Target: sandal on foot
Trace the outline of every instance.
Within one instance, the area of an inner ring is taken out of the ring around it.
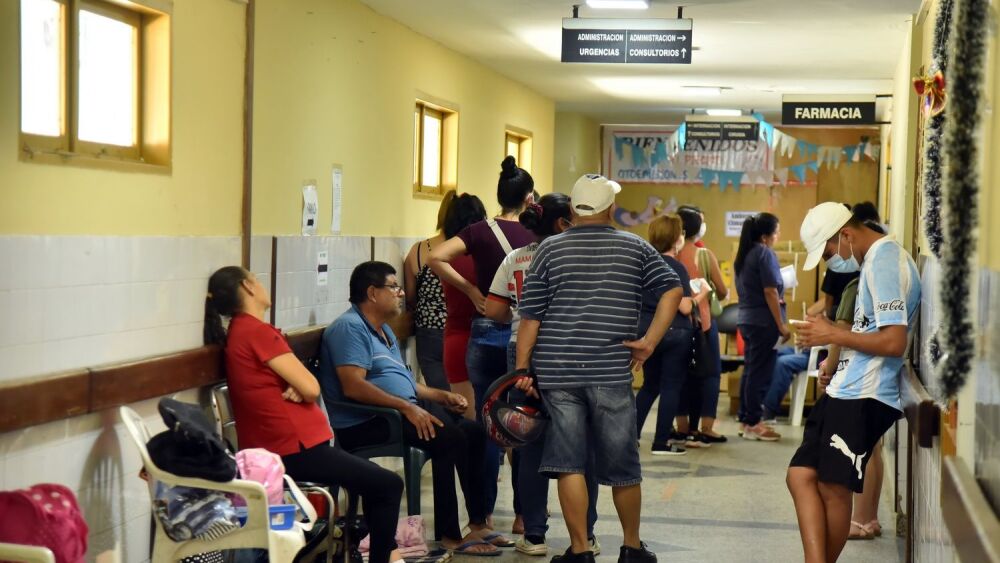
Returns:
[[[456,554],[461,555],[483,557],[493,557],[501,555],[501,551],[494,546],[494,549],[490,551],[471,551],[470,548],[481,545],[485,545],[492,546],[489,542],[478,540],[471,540],[461,544],[450,551]]]
[[[870,540],[874,539],[874,532],[866,525],[855,521],[851,521],[851,527],[847,540]]]
[[[445,563],[453,559],[450,551],[443,549],[436,549],[423,556],[413,557],[404,557],[404,561],[407,563]]]
[[[496,547],[514,547],[515,543],[498,532],[494,532],[486,535],[481,538],[484,543],[487,543]]]
[[[867,523],[867,528],[872,531],[873,535],[880,538],[883,534],[882,527],[877,519],[874,519]]]

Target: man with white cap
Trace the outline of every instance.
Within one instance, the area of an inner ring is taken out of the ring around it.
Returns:
[[[653,563],[657,557],[640,541],[641,471],[631,370],[646,361],[672,321],[682,296],[679,277],[647,242],[631,233],[616,230],[611,223],[615,196],[621,189],[617,183],[597,174],[586,174],[575,183],[570,198],[575,226],[540,243],[525,281],[520,306],[521,323],[518,331],[516,367],[521,374],[538,378],[525,377],[518,386],[533,395],[537,384],[550,419],[539,472],[557,478],[560,502],[572,544],[565,554],[552,559],[561,563],[590,563],[595,560],[586,535],[588,496],[584,475],[590,447],[595,455],[597,482],[611,487],[624,534],[618,562]],[[652,323],[644,335],[637,334],[642,291],[647,290],[659,301]]]
[[[803,347],[834,344],[844,348],[837,370],[824,395],[815,405],[806,423],[801,445],[791,460],[786,480],[794,501],[807,562],[831,562],[837,559],[846,542],[850,527],[852,492],[862,492],[866,466],[876,442],[902,414],[899,379],[908,340],[919,305],[921,292],[919,277],[914,261],[899,244],[855,217],[840,203],[827,202],[810,209],[801,227],[800,236],[808,252],[803,269],[811,270],[824,258],[830,270],[840,272],[861,271],[852,329],[839,327],[824,317],[816,316],[798,325],[797,341]]]

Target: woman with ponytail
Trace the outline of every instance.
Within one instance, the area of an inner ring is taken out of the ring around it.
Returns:
[[[263,448],[281,456],[286,472],[294,479],[342,487],[361,496],[371,536],[370,561],[382,563],[402,561],[394,539],[403,485],[399,476],[371,462],[354,456],[331,445],[332,433],[326,418],[316,403],[321,391],[318,381],[292,352],[283,334],[264,320],[266,311],[271,306],[270,293],[253,274],[238,266],[228,266],[217,271],[209,278],[205,309],[204,339],[206,344],[216,344],[224,347],[227,379],[240,448]],[[228,330],[223,328],[222,316],[229,318]]]
[[[493,382],[505,373],[507,347],[511,334],[510,324],[497,322],[484,316],[486,298],[496,272],[506,255],[535,241],[536,236],[518,221],[519,216],[533,200],[534,182],[529,173],[516,165],[514,157],[508,156],[502,161],[497,191],[501,212],[492,219],[480,221],[467,227],[432,251],[428,264],[442,281],[459,289],[468,296],[475,306],[477,312],[472,324],[466,359],[469,378],[475,392],[476,414],[480,417],[486,391]],[[492,515],[495,505],[501,452],[492,442],[487,445],[486,460],[487,512]],[[452,263],[462,255],[470,255],[475,265],[476,281],[472,283],[456,271]],[[499,546],[513,545],[498,539],[495,544]]]
[[[762,421],[762,403],[773,373],[777,356],[776,343],[787,340],[790,334],[785,325],[785,304],[783,298],[784,288],[777,257],[773,248],[780,234],[779,218],[772,214],[763,212],[746,219],[743,225],[734,266],[739,303],[738,327],[745,343],[744,370],[741,380],[739,419],[742,437],[749,440],[777,441],[781,436]]]

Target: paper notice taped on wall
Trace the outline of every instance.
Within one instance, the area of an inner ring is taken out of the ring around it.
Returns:
[[[302,224],[302,235],[315,235],[317,231],[318,205],[318,198],[315,180],[305,182],[302,189],[303,199]]]
[[[339,234],[341,230],[342,198],[342,180],[343,172],[341,166],[334,165],[331,178],[332,184],[331,234]]]

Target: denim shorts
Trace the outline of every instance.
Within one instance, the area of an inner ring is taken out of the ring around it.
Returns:
[[[546,389],[541,392],[550,418],[539,472],[551,477],[567,473],[585,474],[590,447],[596,459],[596,477],[599,484],[615,487],[636,485],[641,482],[641,468],[638,450],[635,399],[630,385],[586,387],[567,389]]]

